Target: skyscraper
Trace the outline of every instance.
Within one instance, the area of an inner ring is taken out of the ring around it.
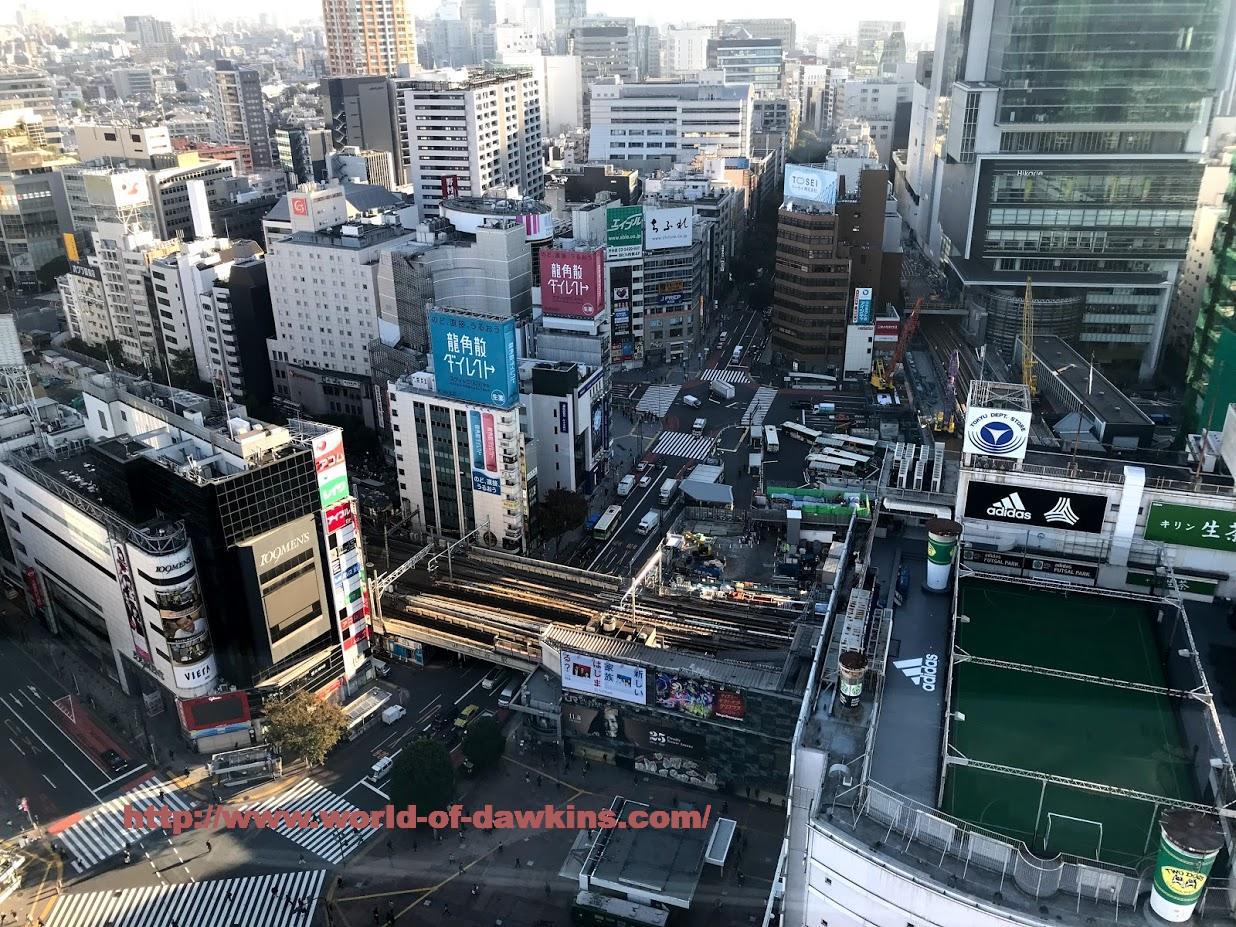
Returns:
[[[328,73],[332,76],[384,75],[388,76],[407,75],[416,69],[417,54],[414,25],[404,0],[323,0],[323,16],[326,32]]]
[[[253,167],[258,170],[274,167],[270,134],[261,89],[261,76],[257,70],[238,65],[227,59],[217,59],[215,65],[215,115],[216,131],[220,139],[228,144],[248,146]]]
[[[1032,276],[1036,328],[1060,336],[1100,362],[1122,363],[1127,374],[1148,378],[1156,367],[1177,269],[1186,252],[1202,168],[1200,163],[1213,97],[1227,5],[1220,0],[1125,3],[1114,0],[967,0],[954,73],[943,73],[954,50],[938,48],[932,75],[945,82],[948,119],[938,158],[939,179],[930,234],[938,237],[939,257],[962,290],[971,333],[1009,354],[1020,329],[1025,278]],[[920,95],[921,105],[934,105],[928,95]],[[954,15],[947,3],[941,15]]]

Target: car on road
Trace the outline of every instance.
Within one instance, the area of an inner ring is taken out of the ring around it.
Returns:
[[[109,770],[116,774],[122,773],[130,768],[129,762],[117,751],[113,749],[107,749],[101,753],[101,758]]]
[[[638,486],[641,488],[646,488],[651,485],[652,480],[652,476],[650,473],[646,473],[638,480]]]
[[[482,680],[481,685],[484,690],[488,691],[494,689],[504,677],[506,673],[505,667],[494,666],[485,676]]]
[[[480,706],[475,704],[470,704],[461,710],[456,718],[453,726],[456,730],[461,732],[465,730],[480,710]]]
[[[636,471],[641,473],[645,471],[649,466],[648,462],[644,460],[639,460],[636,465]]]

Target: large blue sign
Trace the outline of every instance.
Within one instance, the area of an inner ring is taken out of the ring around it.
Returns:
[[[507,408],[518,403],[517,367],[514,320],[489,318],[434,310],[429,313],[429,321],[434,371],[437,389],[442,395],[468,402]]]

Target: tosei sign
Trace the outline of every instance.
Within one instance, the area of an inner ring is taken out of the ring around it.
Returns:
[[[432,309],[429,314],[430,338],[437,392],[462,401],[508,408],[518,402],[517,368],[514,319],[502,319]]]
[[[1145,539],[1192,547],[1226,551],[1236,551],[1236,512],[1223,509],[1158,502],[1152,502],[1146,518],[1144,533]]]
[[[1097,534],[1102,532],[1108,501],[1106,496],[1072,492],[1065,493],[1034,488],[1008,483],[996,483],[974,480],[969,483],[964,512],[965,517],[979,520],[999,522],[1022,527],[1038,527]]]
[[[833,171],[802,165],[788,165],[785,169],[783,199],[802,201],[828,207],[835,204],[838,188],[839,175]]]
[[[1032,415],[1028,412],[971,407],[967,412],[962,453],[1023,460],[1027,449]]]
[[[560,317],[593,318],[604,308],[602,289],[604,253],[600,248],[590,251],[569,251],[545,248],[540,251],[541,303],[546,314]]]

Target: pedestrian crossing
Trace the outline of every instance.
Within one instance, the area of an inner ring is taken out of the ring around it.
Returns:
[[[703,371],[702,379],[706,381],[720,381],[739,385],[748,384],[753,382],[747,370],[742,368],[729,368],[727,369],[708,369]]]
[[[71,855],[71,867],[80,873],[121,852],[127,843],[135,843],[156,828],[125,827],[124,808],[130,805],[139,810],[147,807],[166,808],[170,810],[188,810],[192,806],[180,794],[157,777],[151,777],[136,787],[82,814],[79,818],[64,826],[53,824],[49,830]]]
[[[654,413],[659,417],[664,417],[673,404],[681,390],[681,386],[675,385],[655,385],[649,387],[640,399],[637,405],[637,411]]]
[[[293,821],[265,828],[290,840],[305,850],[338,865],[378,831],[375,827],[355,828],[330,828],[297,826],[298,822]],[[316,814],[327,811],[343,814],[360,810],[346,799],[329,790],[311,778],[306,777],[272,798],[255,805],[247,806],[245,810],[264,811],[284,810]]]
[[[741,420],[744,425],[763,425],[768,411],[777,395],[777,389],[762,386],[757,390],[755,395],[749,404]]]
[[[295,872],[171,884],[163,883],[119,890],[73,893],[60,896],[45,922],[45,927],[310,927],[322,887],[326,870],[305,870]]]
[[[711,454],[716,444],[716,439],[711,437],[698,437],[691,434],[674,432],[663,432],[652,450],[654,454],[698,460],[703,460]]]

